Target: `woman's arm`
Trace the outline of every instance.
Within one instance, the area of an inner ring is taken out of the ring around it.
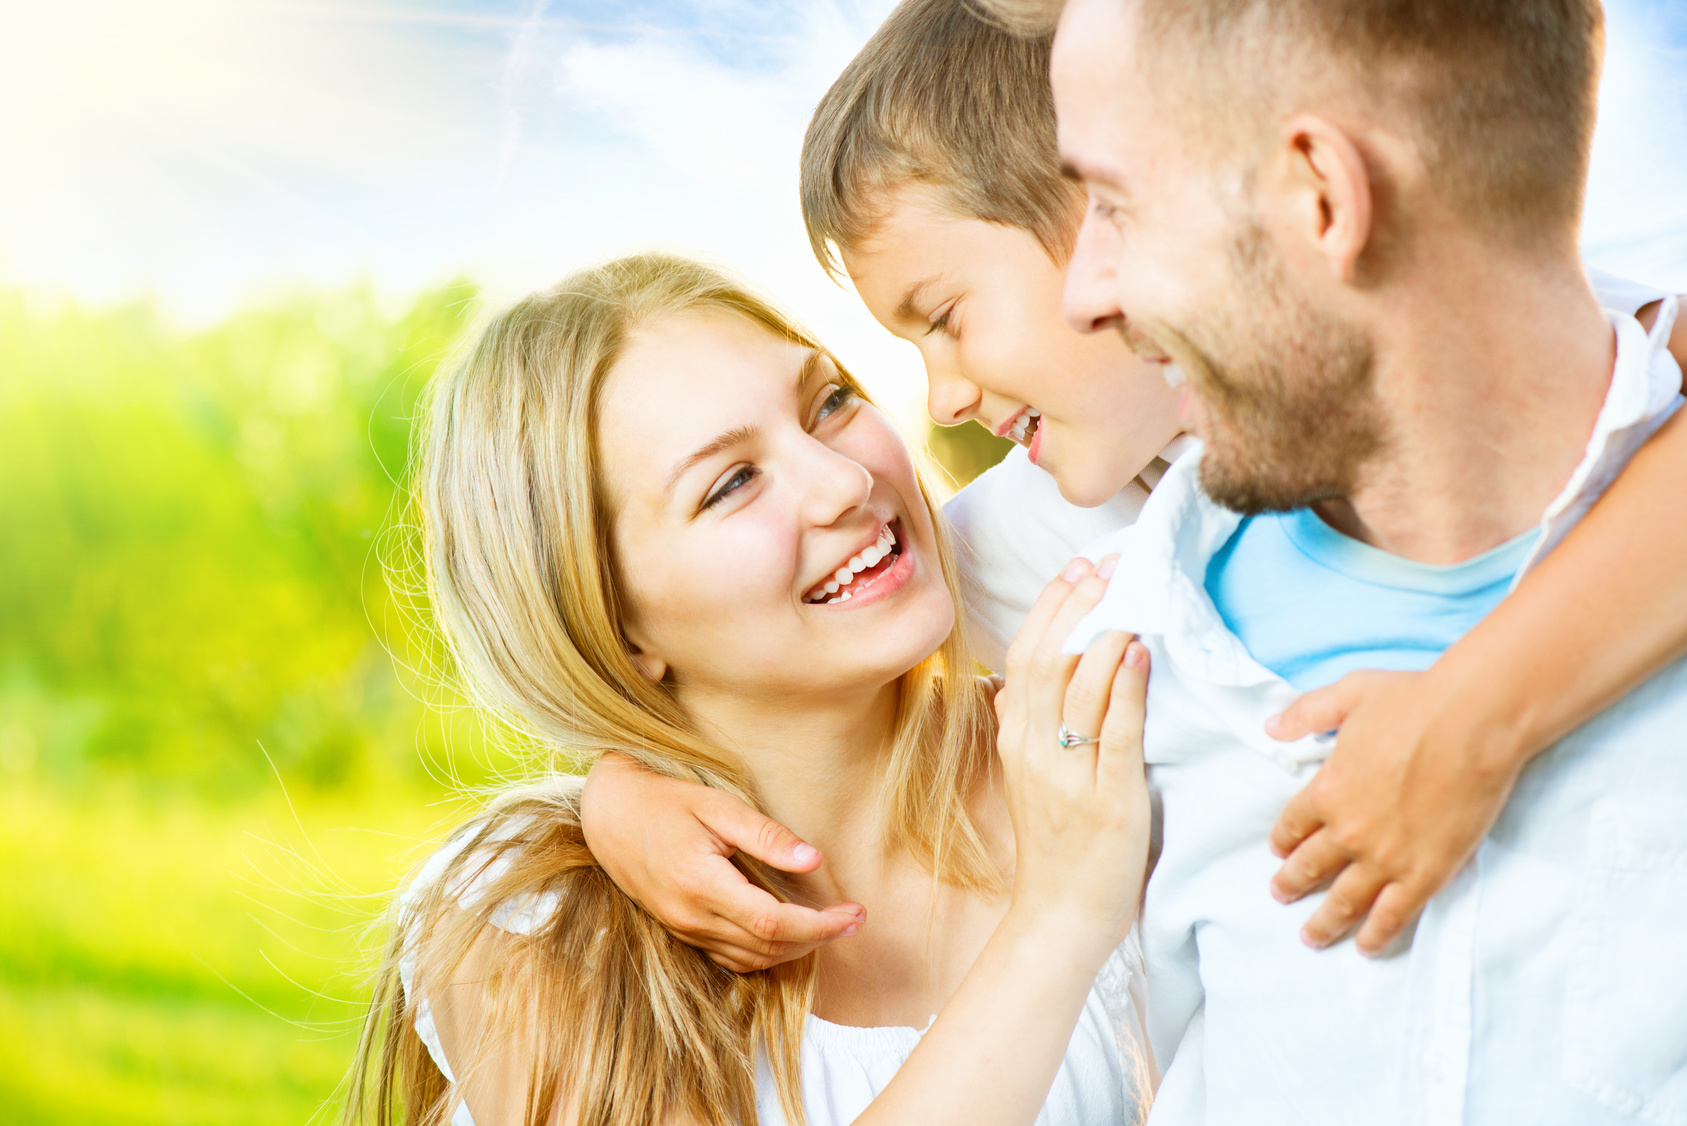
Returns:
[[[1143,711],[1148,671],[1146,650],[1125,634],[1108,634],[1079,659],[1061,655],[1061,646],[1079,619],[1099,601],[1115,559],[1109,558],[1092,574],[1086,562],[1076,560],[1039,600],[1009,651],[1007,685],[997,697],[1001,759],[1015,841],[1013,896],[1008,912],[954,994],[894,1078],[856,1121],[861,1126],[917,1123],[921,1126],[1029,1126],[1044,1104],[1096,975],[1134,923],[1145,876],[1149,813],[1142,754]],[[1096,744],[1065,747],[1057,741],[1062,723],[1074,733],[1100,736]]]
[[[514,937],[489,924],[431,1001],[431,1013],[445,1058],[452,1061],[480,1060],[467,1074],[458,1074],[454,1097],[466,1101],[476,1126],[524,1126],[534,1052],[532,1038],[517,1027],[500,1042],[477,1051],[492,1021],[486,983]],[[575,1115],[559,1104],[546,1120],[553,1126],[573,1126]]]
[[[1290,802],[1272,834],[1273,849],[1287,860],[1273,881],[1272,893],[1287,903],[1329,883],[1332,891],[1302,931],[1309,945],[1326,946],[1360,927],[1357,943],[1368,954],[1386,949],[1466,862],[1494,823],[1521,771],[1534,757],[1687,652],[1687,526],[1681,500],[1687,479],[1687,422],[1679,413],[1655,435],[1587,516],[1490,616],[1420,674],[1360,673],[1305,696],[1282,716],[1270,733],[1285,740],[1340,727],[1338,747],[1310,785]],[[1687,369],[1687,314],[1677,318],[1669,349]],[[1655,306],[1640,314],[1649,327]]]

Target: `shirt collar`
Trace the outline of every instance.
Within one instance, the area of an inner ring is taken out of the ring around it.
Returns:
[[[1101,602],[1076,626],[1064,649],[1077,654],[1107,630],[1136,632],[1187,672],[1217,686],[1261,689],[1274,702],[1297,695],[1283,679],[1260,664],[1224,624],[1204,586],[1209,561],[1234,535],[1243,517],[1210,501],[1198,484],[1202,444],[1191,441],[1188,456],[1180,456],[1155,487],[1136,524],[1103,550],[1121,555],[1115,574]],[[1519,577],[1567,534],[1651,434],[1681,406],[1681,373],[1666,346],[1678,310],[1675,298],[1666,300],[1649,335],[1631,315],[1607,310],[1618,340],[1611,384],[1583,458],[1566,487],[1543,514],[1540,542],[1525,562]],[[1308,762],[1328,754],[1328,740],[1318,737],[1278,746],[1273,756]]]

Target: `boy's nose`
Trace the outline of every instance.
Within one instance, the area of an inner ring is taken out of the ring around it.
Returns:
[[[1097,218],[1092,211],[1087,211],[1080,227],[1072,256],[1068,264],[1063,294],[1062,309],[1067,322],[1078,331],[1088,333],[1119,327],[1125,319],[1118,300],[1115,273],[1116,241],[1103,221]]]
[[[958,425],[975,417],[982,393],[979,387],[952,370],[944,370],[928,364],[928,413],[934,423],[943,426]]]

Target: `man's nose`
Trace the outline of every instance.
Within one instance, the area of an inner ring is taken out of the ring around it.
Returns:
[[[1067,269],[1063,294],[1062,309],[1066,320],[1077,331],[1089,333],[1116,327],[1125,319],[1119,304],[1115,279],[1115,256],[1118,250],[1116,239],[1107,225],[1090,209],[1085,213]]]

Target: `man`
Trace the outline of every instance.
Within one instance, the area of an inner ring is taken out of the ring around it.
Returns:
[[[1165,845],[1143,909],[1151,1033],[1164,1075],[1155,1122],[1687,1122],[1687,664],[1679,663],[1531,763],[1475,862],[1431,905],[1406,953],[1369,961],[1349,947],[1313,953],[1296,940],[1314,901],[1284,909],[1257,895],[1276,867],[1266,841],[1275,816],[1326,753],[1318,738],[1283,745],[1264,737],[1262,722],[1297,694],[1360,667],[1420,668],[1496,605],[1517,575],[1551,548],[1679,404],[1680,372],[1664,351],[1673,303],[1651,337],[1631,318],[1600,310],[1575,251],[1594,110],[1601,18],[1596,0],[1073,0],[1060,16],[1052,63],[1062,153],[1092,201],[1068,278],[1067,315],[1083,328],[1119,330],[1140,355],[1175,366],[1188,382],[1182,414],[1207,445],[1168,473],[1131,533],[1107,600],[1071,639],[1074,648],[1107,627],[1138,629],[1155,656],[1147,751],[1163,808]]]

